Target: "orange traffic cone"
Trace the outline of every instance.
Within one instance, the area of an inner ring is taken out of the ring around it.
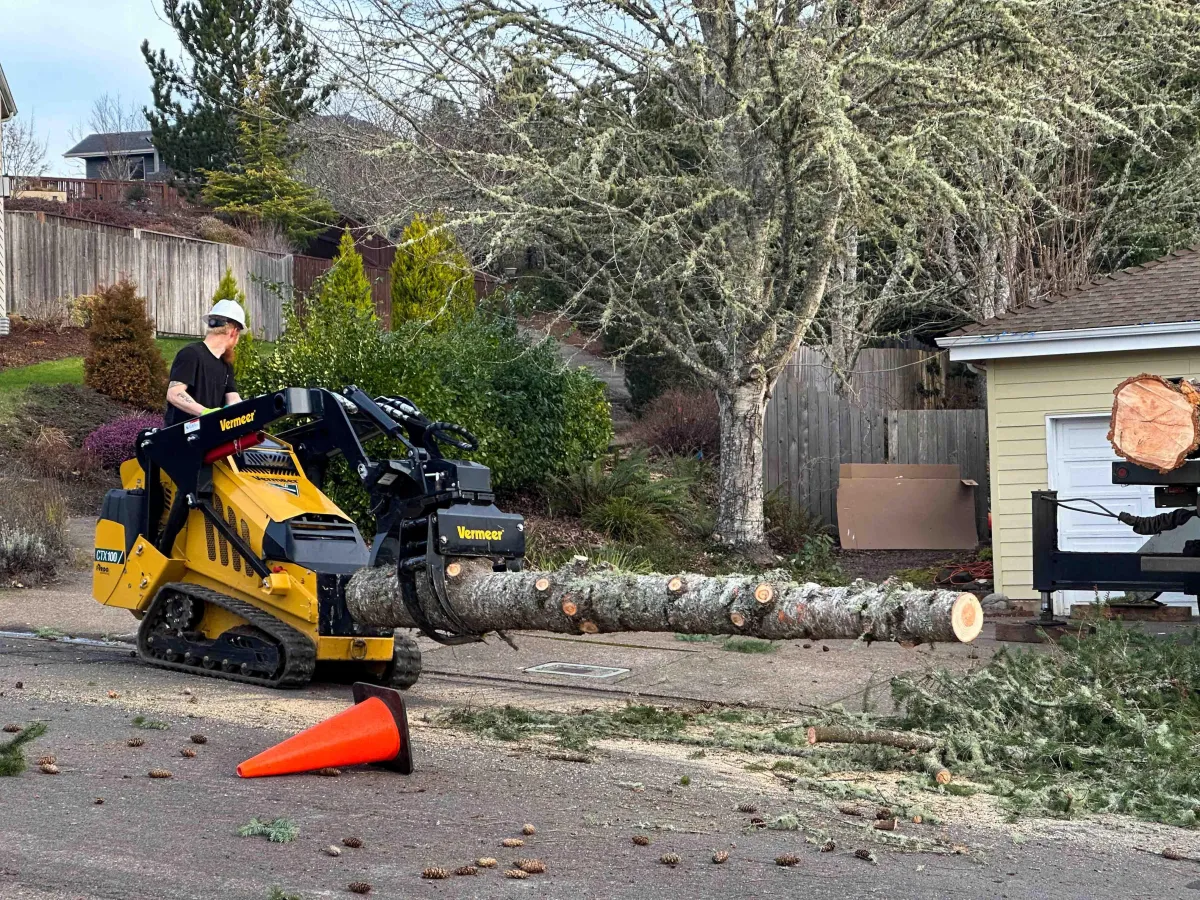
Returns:
[[[402,774],[411,774],[413,769],[406,712],[403,699],[397,690],[357,682],[353,687],[354,706],[249,759],[237,767],[237,774],[244,778],[278,775],[316,770],[321,768],[380,763]]]

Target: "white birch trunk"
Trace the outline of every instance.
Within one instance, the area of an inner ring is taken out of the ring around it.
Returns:
[[[919,589],[894,583],[826,587],[789,582],[782,571],[761,576],[633,575],[588,566],[585,559],[556,572],[493,573],[490,561],[462,559],[449,565],[448,592],[451,605],[467,626],[479,633],[498,630],[535,630],[571,634],[642,631],[693,634],[739,634],[774,640],[856,638],[913,643],[973,641],[983,626],[983,612],[974,594]],[[353,618],[361,624],[382,627],[415,627],[400,596],[394,567],[365,568],[354,575],[346,587],[347,606]],[[423,577],[418,576],[423,605],[433,625],[444,628],[449,625],[430,601]]]

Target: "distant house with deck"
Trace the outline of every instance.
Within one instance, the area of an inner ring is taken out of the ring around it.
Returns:
[[[151,131],[142,131],[90,134],[63,155],[65,159],[81,159],[85,165],[85,178],[92,180],[136,180],[159,181],[167,179],[171,173],[163,164],[159,153],[153,144]]]

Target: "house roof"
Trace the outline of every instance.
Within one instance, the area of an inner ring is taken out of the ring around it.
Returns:
[[[1091,329],[1200,321],[1200,245],[1190,248],[1178,250],[1159,259],[1095,279],[1080,288],[954,331],[949,337]]]
[[[15,102],[2,68],[0,66],[0,122],[16,115],[17,109]]]
[[[143,131],[108,133],[94,133],[89,135],[64,154],[64,158],[81,158],[99,156],[128,155],[152,153],[154,149],[150,130]]]
[[[937,340],[938,345],[949,349],[951,361],[964,361],[1124,351],[1149,351],[1181,347],[1200,348],[1200,246],[1175,251],[1165,257],[1095,279],[1083,287],[960,329]]]

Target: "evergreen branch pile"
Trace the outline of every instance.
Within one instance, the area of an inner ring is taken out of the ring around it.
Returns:
[[[933,734],[942,740],[942,757],[952,770],[983,782],[1014,810],[1068,816],[1085,810],[1119,812],[1176,825],[1196,826],[1200,807],[1200,648],[1192,635],[1164,640],[1102,620],[1091,635],[1065,638],[1049,652],[1001,650],[989,664],[965,675],[942,671],[923,677],[902,676],[892,681],[893,696],[902,710],[897,726]]]
[[[0,744],[0,776],[12,776],[20,774],[26,768],[26,763],[23,746],[45,733],[47,726],[40,722],[35,722],[16,734],[13,738]]]

